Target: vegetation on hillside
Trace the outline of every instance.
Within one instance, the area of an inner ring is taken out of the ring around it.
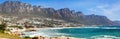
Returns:
[[[3,20],[2,19],[0,26],[0,39],[4,38],[15,39],[23,39],[25,38],[20,38],[20,37],[8,34],[4,33],[5,30],[6,32],[7,23],[6,25],[7,21]]]
[[[4,33],[4,32],[6,29],[7,25],[5,20],[2,20],[0,26],[0,32]]]

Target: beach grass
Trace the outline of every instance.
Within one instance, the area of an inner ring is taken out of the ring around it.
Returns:
[[[0,32],[0,38],[4,38],[13,39],[25,39],[18,36],[14,36],[9,34],[7,34]]]

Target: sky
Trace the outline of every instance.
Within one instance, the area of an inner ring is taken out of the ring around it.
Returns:
[[[111,20],[120,20],[120,0],[17,0],[23,2],[24,3],[28,3],[34,5],[38,5],[36,6],[40,5],[47,8],[47,7],[51,7],[57,10],[58,9],[65,8],[69,8],[70,10],[81,11],[85,14],[88,15],[93,14],[106,16],[107,17]],[[0,4],[1,3],[5,1],[7,0],[0,0]]]

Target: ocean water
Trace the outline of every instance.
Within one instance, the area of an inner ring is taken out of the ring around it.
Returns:
[[[62,36],[71,37],[79,38],[92,39],[120,39],[120,26],[99,26],[97,27],[89,27],[75,28],[63,28],[49,29],[41,29],[36,31],[30,32],[25,32],[26,34],[26,36],[34,37],[35,36],[41,36],[54,37]]]

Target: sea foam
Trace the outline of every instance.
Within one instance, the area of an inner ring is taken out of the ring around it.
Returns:
[[[93,36],[89,38],[100,39],[118,39],[119,38],[120,39],[120,37],[113,36],[109,35],[96,35],[98,36]]]

